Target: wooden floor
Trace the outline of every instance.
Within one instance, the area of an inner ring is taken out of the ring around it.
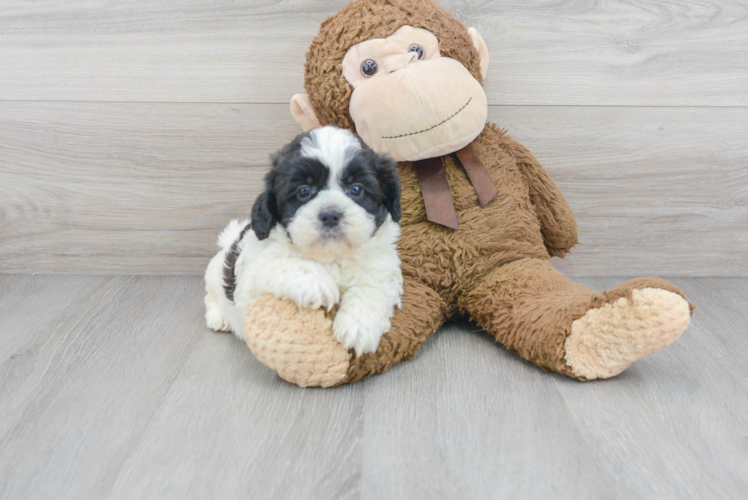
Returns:
[[[674,279],[699,307],[687,332],[672,347],[641,361],[616,379],[585,384],[543,372],[507,352],[470,324],[449,324],[426,343],[418,357],[363,383],[327,390],[301,389],[280,380],[233,337],[209,332],[202,323],[202,283],[198,277],[0,276],[0,487],[0,499],[202,498],[209,499],[399,498],[608,498],[745,498],[748,477],[748,279]],[[615,278],[577,280],[595,289],[609,288],[618,282]]]

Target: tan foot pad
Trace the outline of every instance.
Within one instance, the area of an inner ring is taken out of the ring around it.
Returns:
[[[589,379],[606,378],[619,374],[633,363],[669,345],[685,331],[690,321],[690,312],[689,303],[678,294],[657,288],[646,288],[632,291],[631,299],[623,297],[610,304],[589,311],[583,316],[572,323],[571,333],[565,342],[566,362],[576,376]]]
[[[244,337],[249,348],[259,361],[277,372],[280,377],[287,381],[303,387],[315,386],[328,387],[336,385],[344,380],[349,369],[351,354],[332,336],[332,321],[326,317],[323,310],[300,309],[294,303],[269,296],[260,299],[249,308],[245,317]]]

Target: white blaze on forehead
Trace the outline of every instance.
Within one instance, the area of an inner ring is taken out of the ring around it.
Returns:
[[[301,145],[301,154],[306,157],[316,159],[325,165],[330,170],[329,185],[334,186],[337,182],[340,174],[347,164],[362,148],[359,140],[348,130],[330,126],[326,126],[311,131],[309,136],[303,139]]]

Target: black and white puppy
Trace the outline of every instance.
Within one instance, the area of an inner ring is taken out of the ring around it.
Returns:
[[[333,323],[334,336],[347,348],[353,348],[357,355],[376,351],[382,335],[388,331],[395,308],[400,306],[403,283],[397,248],[400,214],[400,184],[395,162],[386,156],[377,155],[350,131],[329,126],[302,133],[273,156],[272,168],[265,178],[266,191],[257,198],[252,210],[251,222],[235,220],[228,225],[217,241],[221,249],[206,269],[206,322],[214,330],[232,331],[243,339],[243,319],[247,308],[264,294],[291,300],[303,308],[330,308],[340,304]]]

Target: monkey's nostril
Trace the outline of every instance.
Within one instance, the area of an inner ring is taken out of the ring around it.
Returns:
[[[388,73],[393,73],[401,69],[405,69],[412,63],[418,59],[418,54],[414,52],[410,52],[404,57],[400,56],[394,56],[397,58],[393,60],[393,64],[388,65]]]
[[[326,210],[319,213],[319,219],[325,227],[333,228],[337,226],[342,218],[343,214],[336,210]]]

